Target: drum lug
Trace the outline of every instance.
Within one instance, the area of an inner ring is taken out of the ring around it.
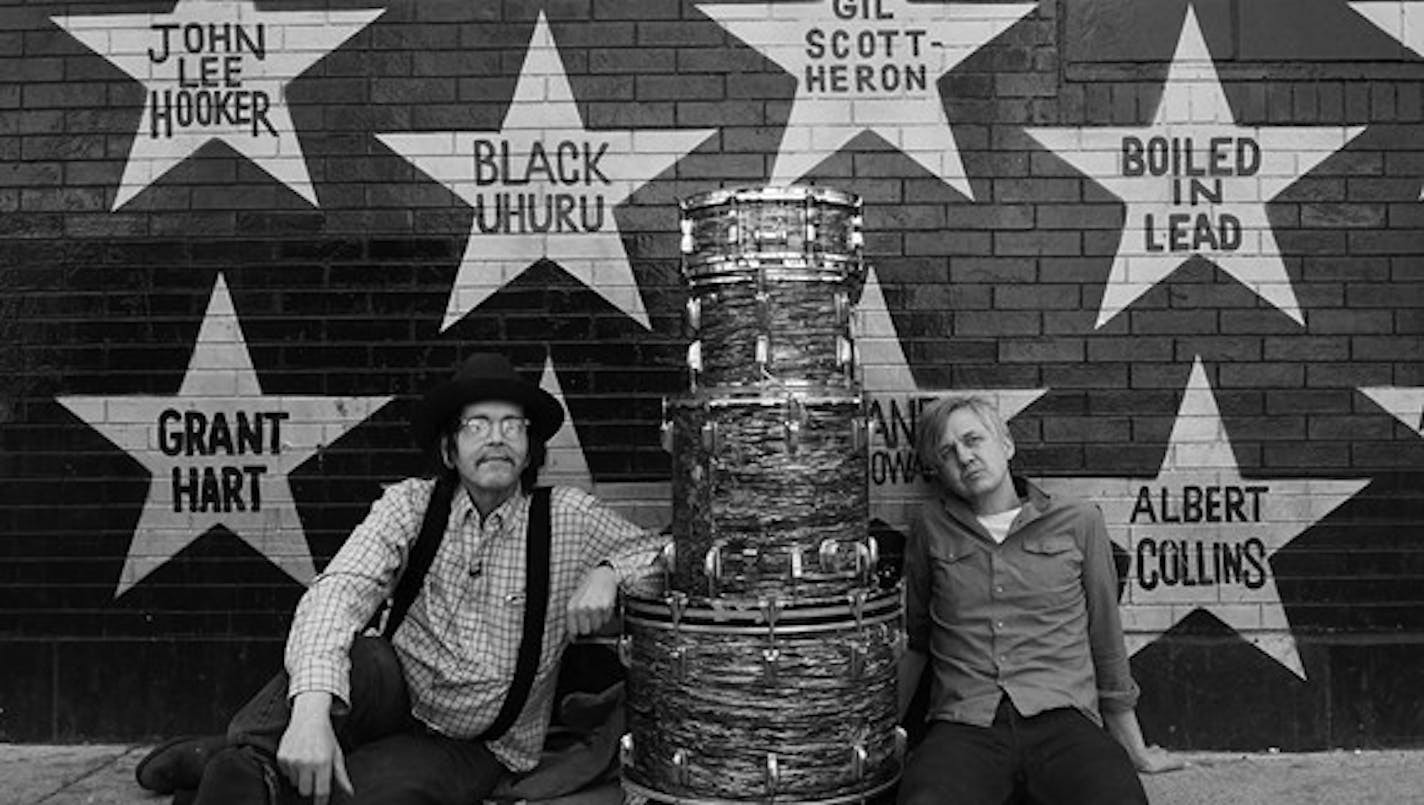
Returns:
[[[864,780],[868,761],[868,754],[864,744],[858,743],[851,746],[851,775],[853,780],[859,781]]]
[[[675,541],[666,542],[659,553],[659,558],[661,562],[663,575],[664,589],[672,589],[672,577],[676,568],[676,546]]]
[[[837,354],[837,366],[844,368],[853,367],[855,364],[855,359],[854,348],[851,340],[843,336],[838,336],[836,352]]]
[[[848,325],[851,315],[851,307],[848,294],[842,290],[834,293],[834,306],[836,322],[839,325],[844,326]]]
[[[617,650],[619,659],[622,665],[626,668],[631,668],[632,664],[632,636],[625,634],[619,636],[617,643]]]
[[[776,753],[772,752],[768,752],[766,756],[765,767],[765,793],[773,797],[778,791],[780,780],[780,771],[778,757]]]
[[[689,368],[695,375],[701,373],[702,367],[701,341],[699,339],[691,342],[688,347],[686,357],[686,363]]]
[[[678,749],[673,753],[672,762],[676,782],[679,786],[686,787],[689,781],[689,771],[688,754],[685,749]]]
[[[863,642],[855,642],[850,645],[850,678],[854,680],[861,679],[864,675],[866,661],[868,654],[868,646]]]
[[[790,577],[793,579],[799,579],[803,577],[804,573],[804,556],[803,558],[804,547],[798,543],[792,546],[789,553]]]
[[[686,315],[689,328],[694,333],[700,330],[701,306],[702,308],[701,299],[696,297],[692,297],[687,300],[686,307]]]
[[[849,237],[849,246],[854,249],[862,249],[864,244],[863,227],[863,215],[859,213],[851,217],[851,221]]]
[[[873,579],[878,561],[878,543],[874,537],[870,537],[865,542],[856,544],[857,574],[861,580],[867,583]]]
[[[721,545],[715,543],[707,551],[704,557],[703,569],[709,585],[709,595],[716,596],[718,585],[722,578],[723,569]]]
[[[868,449],[876,427],[874,422],[863,417],[857,416],[852,420],[852,440],[854,450],[858,452]]]
[[[685,682],[687,675],[687,649],[683,646],[679,646],[671,651],[671,660],[675,680],[680,683]]]
[[[766,372],[766,367],[770,359],[770,344],[767,335],[758,335],[755,344],[755,360],[759,368],[762,372]]]
[[[863,631],[864,627],[864,612],[867,595],[864,589],[856,589],[847,593],[847,600],[854,618],[855,618],[857,631]]]
[[[765,681],[772,686],[777,686],[779,683],[779,662],[781,653],[777,647],[773,646],[763,650],[763,668]]]
[[[704,422],[701,428],[701,441],[703,450],[711,454],[716,454],[718,447],[718,430],[716,422]]]
[[[664,420],[660,427],[660,443],[663,450],[671,455],[674,451],[674,429],[672,421]]]
[[[897,763],[903,764],[907,749],[908,738],[906,730],[901,726],[894,726],[893,737],[894,744],[893,749],[893,754]]]
[[[633,733],[629,732],[622,735],[619,742],[619,748],[620,762],[623,768],[631,768],[635,762],[635,748]]]
[[[694,250],[694,240],[693,235],[694,225],[694,221],[689,218],[684,217],[680,222],[681,234],[681,250],[683,254],[692,254]]]
[[[808,422],[805,408],[801,401],[794,397],[787,397],[787,414],[783,421],[784,440],[786,453],[792,455],[797,454],[800,443],[800,436],[803,426]]]
[[[892,657],[897,664],[907,651],[907,635],[903,630],[897,629],[891,641],[891,645]]]

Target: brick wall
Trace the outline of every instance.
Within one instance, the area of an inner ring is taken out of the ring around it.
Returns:
[[[677,199],[722,187],[808,182],[861,196],[869,273],[857,324],[869,408],[884,428],[871,462],[875,526],[891,561],[919,494],[904,437],[920,404],[950,388],[987,391],[1013,412],[1017,470],[1051,488],[1098,499],[1116,543],[1147,738],[1177,748],[1303,748],[1418,744],[1424,661],[1424,364],[1422,3],[1310,0],[901,4],[888,0],[699,4],[670,0],[211,3],[4,3],[0,5],[0,512],[0,741],[134,739],[215,727],[273,670],[301,584],[330,558],[383,484],[424,469],[404,430],[418,395],[471,349],[500,349],[564,398],[574,426],[555,439],[550,477],[584,483],[644,524],[667,524],[670,462],[658,443],[663,400],[687,389]]]

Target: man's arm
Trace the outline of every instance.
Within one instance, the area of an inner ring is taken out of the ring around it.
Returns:
[[[1126,750],[1138,771],[1144,773],[1160,773],[1184,768],[1186,764],[1184,760],[1171,754],[1157,746],[1147,746],[1144,741],[1134,709],[1129,708],[1125,710],[1103,712],[1104,721],[1108,731]]]
[[[346,707],[349,701],[350,649],[354,634],[368,621],[391,590],[419,524],[410,495],[417,490],[413,481],[389,487],[300,600],[287,641],[286,656],[292,712],[276,753],[279,767],[301,794],[312,797],[316,805],[325,805],[334,786],[353,792],[331,721],[332,709]]]
[[[1083,543],[1083,583],[1087,605],[1089,636],[1098,685],[1099,707],[1108,731],[1126,750],[1139,772],[1153,773],[1183,768],[1184,763],[1158,747],[1145,745],[1135,710],[1139,690],[1130,672],[1117,599],[1118,579],[1104,519],[1097,506],[1088,511]]]
[[[919,686],[925,668],[927,664],[927,656],[923,652],[908,648],[900,662],[898,668],[898,698],[897,721],[903,724],[909,707]]]

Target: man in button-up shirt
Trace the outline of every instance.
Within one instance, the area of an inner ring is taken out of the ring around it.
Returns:
[[[1118,611],[1116,574],[1102,513],[1088,502],[1054,499],[1008,471],[1015,444],[993,404],[975,397],[950,397],[923,411],[916,440],[921,461],[937,470],[943,487],[940,498],[924,505],[912,529],[905,553],[906,617],[909,650],[901,667],[901,708],[903,714],[927,664],[933,670],[927,734],[908,762],[900,787],[900,803],[1003,803],[1021,789],[1039,803],[1115,804],[1147,802],[1137,771],[1153,772],[1179,767],[1181,762],[1145,744],[1134,711],[1139,691],[1130,672]]]
[[[389,487],[300,600],[286,645],[286,669],[232,719],[224,748],[178,744],[151,756],[137,769],[140,782],[160,780],[173,790],[197,785],[197,804],[275,804],[294,792],[318,802],[478,804],[507,772],[524,772],[536,766],[549,720],[561,651],[573,636],[595,631],[611,617],[620,584],[633,584],[650,574],[662,538],[628,522],[579,489],[555,487],[550,500],[549,594],[539,657],[526,703],[505,733],[484,739],[509,694],[525,629],[526,535],[531,515],[531,490],[544,457],[544,444],[564,420],[559,401],[519,376],[502,356],[479,354],[469,357],[451,380],[427,394],[413,426],[415,438],[457,482],[442,539],[420,590],[390,641],[356,636],[391,594],[406,565],[436,482],[412,478]]]

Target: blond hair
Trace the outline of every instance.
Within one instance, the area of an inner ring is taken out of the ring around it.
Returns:
[[[952,395],[940,399],[921,411],[917,419],[915,444],[921,466],[939,469],[941,465],[938,452],[947,421],[954,412],[964,409],[972,410],[998,440],[1012,441],[1007,425],[994,402],[980,395]]]

